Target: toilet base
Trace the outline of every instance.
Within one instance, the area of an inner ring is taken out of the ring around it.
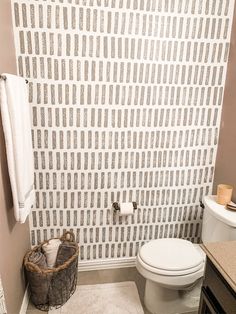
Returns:
[[[176,290],[163,287],[156,283],[152,281],[147,279],[146,282],[144,301],[146,308],[153,314],[161,314],[165,313],[165,314],[188,313],[192,313],[197,312],[199,304],[202,280],[197,281],[196,285],[191,288],[183,290]]]

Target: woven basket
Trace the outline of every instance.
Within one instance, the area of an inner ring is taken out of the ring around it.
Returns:
[[[32,303],[39,309],[43,311],[48,311],[53,307],[58,308],[62,306],[70,297],[74,292],[76,288],[77,283],[78,261],[79,249],[77,244],[75,241],[75,237],[73,233],[68,231],[59,239],[63,241],[68,241],[72,243],[76,246],[76,250],[75,254],[71,257],[63,264],[57,267],[48,269],[44,269],[40,268],[35,264],[29,261],[29,256],[35,251],[42,251],[42,245],[49,241],[45,241],[39,245],[35,247],[26,254],[24,258],[24,266],[26,274],[27,280],[28,280]]]

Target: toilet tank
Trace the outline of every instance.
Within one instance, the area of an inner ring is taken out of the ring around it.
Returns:
[[[236,211],[231,211],[226,209],[224,205],[219,205],[216,201],[216,196],[205,196],[203,200],[205,206],[203,215],[202,228],[202,233],[201,238],[204,243],[208,242],[229,241],[236,240]]]

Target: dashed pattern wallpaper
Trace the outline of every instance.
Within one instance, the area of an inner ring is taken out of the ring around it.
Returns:
[[[234,0],[201,1],[197,0],[53,0],[12,0],[15,29],[15,39],[19,74],[29,80],[29,100],[33,116],[32,128],[35,164],[36,204],[30,217],[31,237],[33,245],[47,238],[57,236],[65,229],[73,229],[81,246],[80,259],[85,260],[134,257],[142,244],[151,239],[166,237],[181,237],[196,242],[200,240],[202,211],[198,204],[203,195],[211,192],[228,55]],[[139,205],[133,216],[121,217],[111,210],[112,201],[136,201]]]

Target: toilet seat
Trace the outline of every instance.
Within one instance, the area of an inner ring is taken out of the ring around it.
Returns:
[[[142,274],[144,278],[145,278],[152,281],[157,283],[164,287],[171,289],[177,290],[180,289],[182,290],[189,287],[190,286],[204,275],[204,263],[202,264],[200,269],[194,272],[184,275],[178,274],[180,275],[174,275],[170,276],[162,274],[158,274],[155,269],[152,270],[148,269],[147,265],[141,261],[139,254],[136,260],[136,266],[140,274]]]
[[[138,255],[139,261],[145,269],[157,274],[168,276],[174,276],[187,275],[196,272],[201,269],[204,263],[204,259],[203,255],[199,252],[191,242],[186,240],[180,239],[166,238],[168,239],[163,239],[153,240],[143,246],[140,250]]]

